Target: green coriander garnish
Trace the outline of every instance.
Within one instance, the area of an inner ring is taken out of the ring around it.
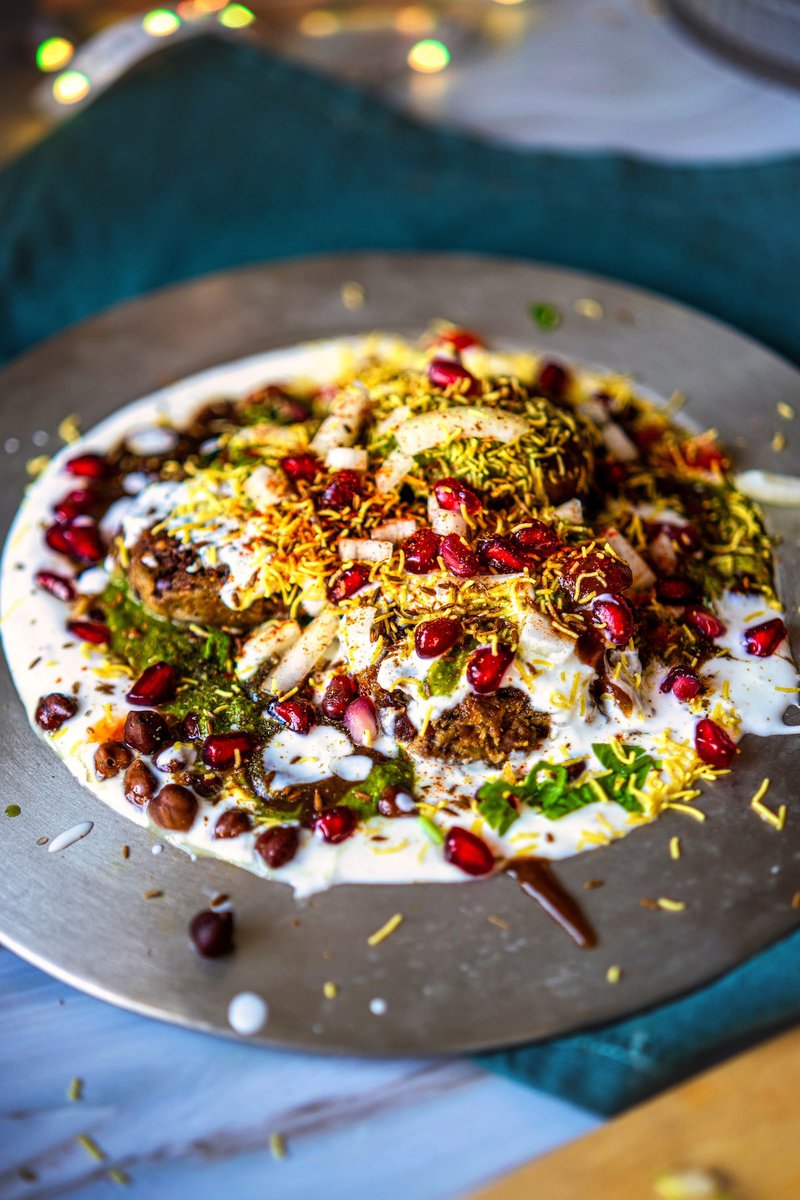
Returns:
[[[417,819],[423,830],[431,842],[436,845],[444,844],[445,836],[442,830],[431,820],[425,816],[419,816]]]

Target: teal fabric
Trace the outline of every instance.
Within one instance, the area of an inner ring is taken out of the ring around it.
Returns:
[[[0,360],[10,358],[57,330],[126,297],[196,275],[254,261],[348,249],[476,250],[566,264],[631,281],[704,309],[800,360],[800,162],[796,159],[744,166],[708,167],[657,165],[608,154],[521,153],[416,124],[356,90],[271,59],[252,47],[208,40],[176,46],[107,93],[0,174]],[[672,1004],[604,1029],[482,1057],[484,1064],[603,1113],[619,1110],[732,1049],[796,1019],[800,1009],[799,935],[772,948],[711,986]]]

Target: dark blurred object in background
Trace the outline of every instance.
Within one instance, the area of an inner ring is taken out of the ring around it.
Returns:
[[[800,86],[800,0],[667,0],[669,9],[688,29],[713,49],[748,69],[760,72],[786,83]]]

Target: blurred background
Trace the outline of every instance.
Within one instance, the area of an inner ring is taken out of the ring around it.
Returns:
[[[797,150],[800,137],[800,0],[467,0],[409,3],[352,0],[320,4],[307,0],[179,0],[150,8],[135,0],[3,0],[0,9],[0,162],[7,161],[92,100],[118,77],[179,40],[210,33],[219,37],[252,39],[275,52],[366,86],[424,119],[469,128],[495,141],[576,149],[613,148],[654,157],[719,159],[769,155]]]

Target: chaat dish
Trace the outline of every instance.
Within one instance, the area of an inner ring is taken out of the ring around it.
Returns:
[[[214,855],[308,893],[336,883],[455,881],[486,876],[526,859],[556,859],[604,845],[675,807],[691,808],[702,787],[734,770],[742,736],[784,733],[783,714],[799,683],[773,578],[772,549],[757,506],[738,489],[714,435],[678,424],[674,405],[643,396],[630,379],[522,352],[495,353],[473,332],[438,323],[417,343],[383,334],[302,347],[275,363],[266,355],[234,372],[228,394],[178,387],[130,406],[60,452],[31,486],[7,545],[4,569],[4,636],[17,687],[41,735],[100,799],[194,855]]]

